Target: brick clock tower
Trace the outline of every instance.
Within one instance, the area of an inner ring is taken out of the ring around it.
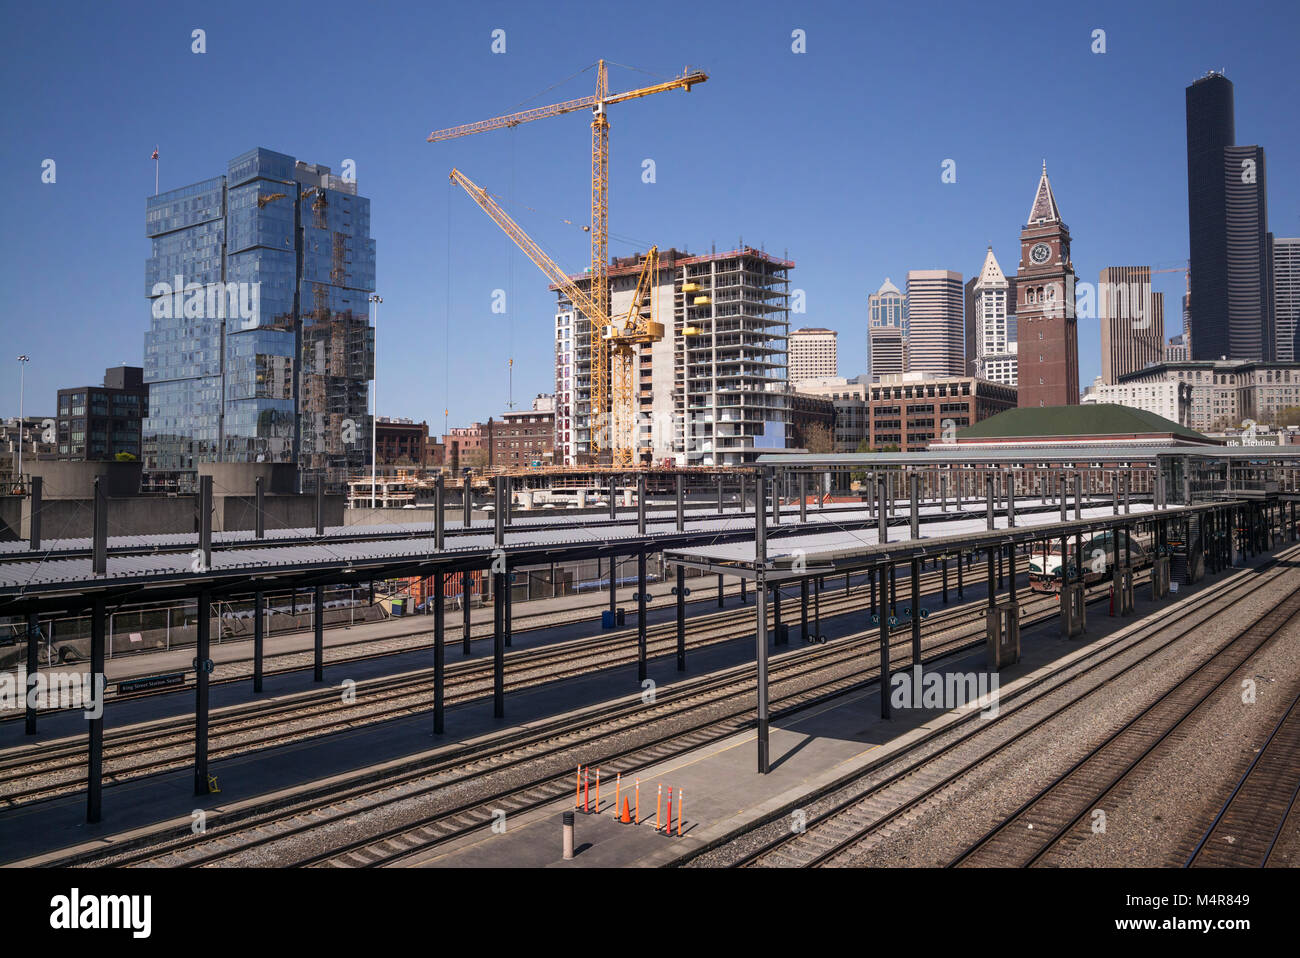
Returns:
[[[1061,221],[1044,162],[1041,176],[1028,220],[1021,234],[1021,255],[1016,279],[1018,352],[1018,406],[1023,407],[1055,406],[1079,404],[1077,324],[1075,310],[1075,276],[1070,255],[1070,235],[1067,226]]]

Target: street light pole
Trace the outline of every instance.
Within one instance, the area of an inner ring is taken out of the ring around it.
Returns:
[[[18,430],[18,451],[17,474],[19,483],[23,483],[23,448],[24,426],[24,402],[25,380],[25,366],[30,360],[28,356],[24,354],[18,356],[17,360],[20,366],[20,404]]]
[[[377,332],[379,305],[383,302],[382,297],[372,294],[369,298],[370,302],[374,304],[374,326],[373,353],[374,367],[372,379],[372,440],[371,447],[372,469],[372,486],[371,505],[372,511],[376,506],[377,466],[376,448],[377,426],[378,421],[377,408]]]

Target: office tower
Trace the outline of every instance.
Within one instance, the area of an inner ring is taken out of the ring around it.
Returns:
[[[1020,406],[1052,406],[1077,404],[1079,399],[1077,324],[1075,312],[1075,276],[1070,253],[1070,234],[1060,215],[1044,163],[1028,220],[1021,233],[1022,253],[1017,277],[1018,393]]]
[[[790,332],[788,343],[788,380],[793,385],[806,380],[837,376],[838,371],[837,358],[837,332],[824,328],[800,328]]]
[[[258,148],[231,160],[225,174],[148,198],[145,222],[153,253],[146,263],[146,292],[151,300],[152,327],[145,337],[145,377],[150,397],[143,439],[146,467],[161,484],[187,485],[199,462],[296,462],[304,490],[323,476],[329,490],[342,490],[349,472],[361,470],[368,461],[371,425],[368,404],[374,345],[367,295],[374,289],[375,245],[370,236],[369,200],[357,195],[355,182],[283,154]]]
[[[966,318],[967,330],[974,329],[974,375],[979,378],[1011,386],[1017,385],[1017,364],[1016,345],[1010,339],[1009,300],[1010,284],[1002,271],[990,245],[985,260],[973,286],[968,283],[970,310]]]
[[[1151,269],[1146,266],[1108,267],[1101,271],[1097,299],[1101,333],[1102,382],[1111,385],[1118,383],[1120,376],[1162,361],[1166,347],[1163,323],[1163,294],[1151,292]]]
[[[879,289],[868,297],[868,349],[867,366],[871,380],[876,382],[880,375],[901,374],[906,368],[906,340],[909,321],[906,296],[887,278]]]
[[[1232,83],[1222,74],[1211,72],[1186,88],[1191,330],[1190,347],[1194,360],[1271,359],[1274,352],[1270,253],[1268,247],[1265,164],[1262,146],[1236,146]]]
[[[1300,238],[1274,238],[1273,243],[1273,294],[1276,336],[1276,358],[1278,362],[1295,362],[1300,353],[1296,346],[1296,337],[1300,330]]]
[[[898,375],[906,371],[906,341],[899,326],[879,326],[868,329],[869,349],[869,378],[871,382],[878,382],[882,376]]]
[[[910,270],[907,279],[908,332],[906,365],[909,372],[926,372],[941,376],[963,376],[965,369],[965,345],[963,288],[961,272],[947,270]]]

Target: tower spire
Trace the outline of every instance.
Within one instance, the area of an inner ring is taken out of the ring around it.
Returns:
[[[1044,158],[1040,179],[1027,223],[1029,225],[1035,225],[1060,221],[1059,211],[1052,191],[1046,168],[1046,162]]]

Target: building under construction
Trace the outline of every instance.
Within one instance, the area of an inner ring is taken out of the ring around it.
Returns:
[[[786,345],[789,328],[789,272],[795,264],[747,246],[737,250],[696,256],[674,249],[661,251],[649,305],[654,320],[664,324],[664,336],[655,343],[638,347],[634,371],[634,423],[615,421],[612,428],[631,430],[638,462],[690,466],[734,466],[749,462],[761,451],[787,448],[788,427]],[[555,459],[557,464],[580,465],[591,460],[591,322],[557,289]],[[611,316],[626,313],[632,302],[644,256],[614,259],[609,270]],[[586,276],[574,276],[573,280],[581,289],[590,283]]]

